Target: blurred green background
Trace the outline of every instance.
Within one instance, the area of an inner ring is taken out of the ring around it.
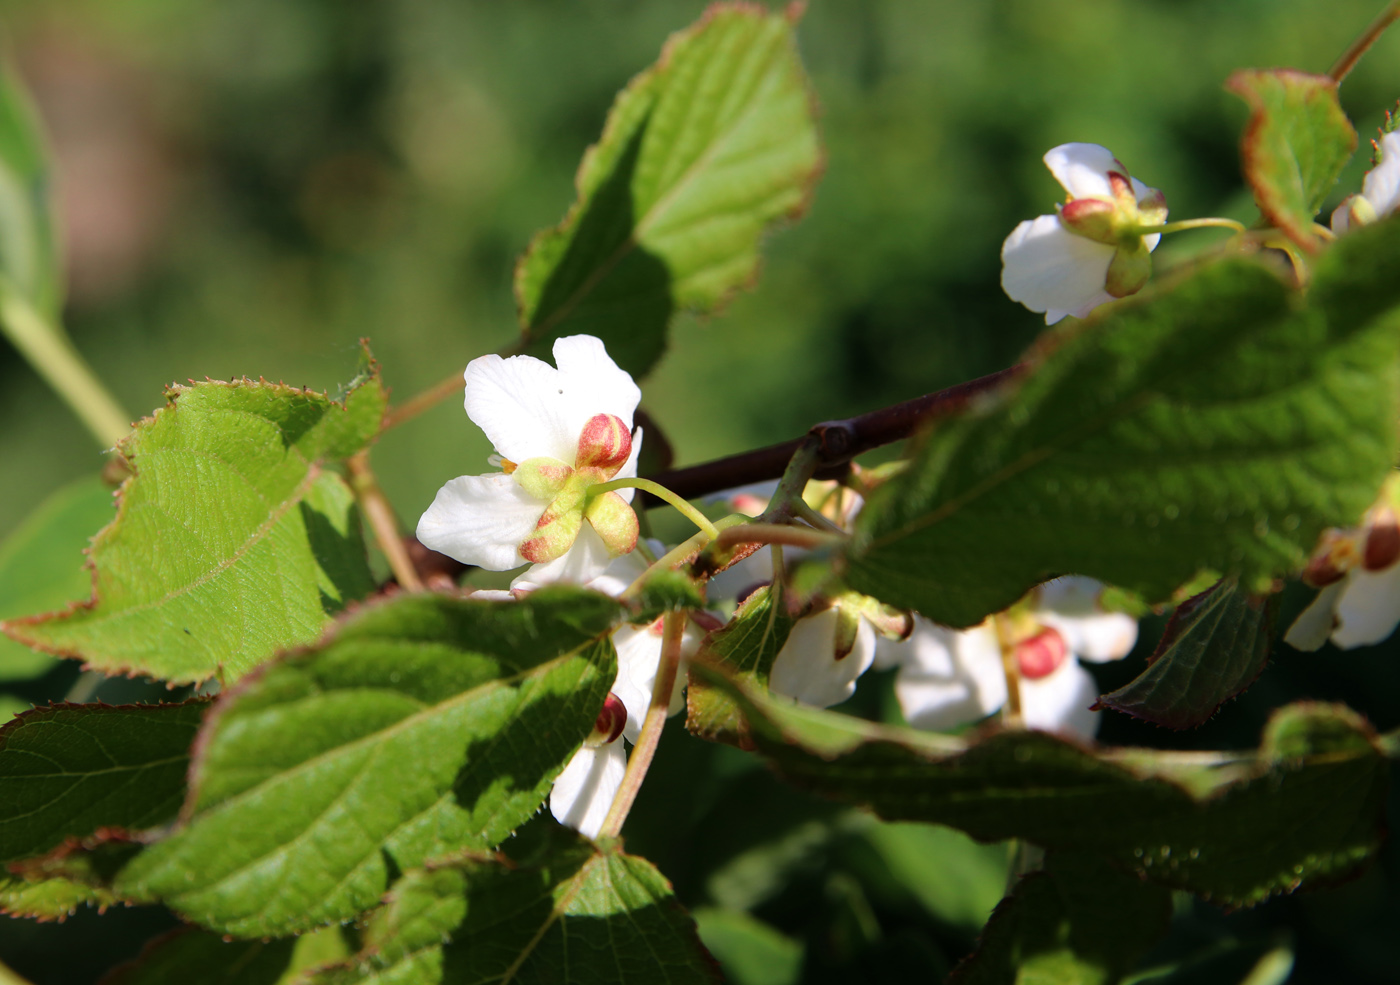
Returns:
[[[330,389],[354,372],[359,337],[367,335],[399,400],[515,337],[511,268],[535,231],[560,219],[573,198],[572,174],[617,90],[705,7],[691,0],[123,0],[9,0],[1,14],[8,55],[33,90],[52,138],[71,292],[67,322],[75,341],[135,417],[160,405],[167,382],[247,375]],[[800,434],[810,423],[871,408],[1005,367],[1036,334],[1041,320],[1000,293],[998,251],[1015,222],[1049,211],[1060,194],[1039,156],[1065,140],[1104,143],[1140,178],[1165,192],[1174,218],[1254,214],[1238,177],[1237,141],[1245,110],[1220,84],[1238,66],[1325,69],[1382,5],[1361,0],[814,0],[799,30],[830,160],[808,217],[771,237],[762,282],[717,318],[679,318],[669,354],[644,386],[645,402],[686,464]],[[889,827],[791,793],[739,755],[671,734],[628,831],[630,845],[662,865],[739,982],[934,980],[965,951],[1005,883],[1005,849],[976,849],[943,831]],[[1236,917],[1186,902],[1161,963],[1186,953],[1215,953],[1225,971],[1191,970],[1180,981],[1240,981],[1260,951],[1285,938],[1300,949],[1295,981],[1389,981],[1394,972],[1397,862],[1393,849],[1368,876],[1337,892],[1281,901]],[[99,449],[12,349],[0,343],[0,535],[14,528],[52,489],[101,468]],[[1202,731],[1178,739],[1116,719],[1105,730],[1117,742],[1252,745],[1269,705],[1294,696],[1340,697],[1392,728],[1400,694],[1390,646],[1357,653],[1281,654],[1262,682]],[[48,927],[0,921],[0,957],[40,982],[85,982],[169,921],[160,910],[129,910]],[[453,399],[383,438],[373,454],[382,481],[408,527],[447,477],[482,471],[489,449]],[[1343,101],[1366,141],[1400,93],[1400,31],[1383,39],[1343,87]],[[1190,233],[1162,246],[1159,265],[1219,241],[1220,233]],[[875,715],[886,683],[873,679],[856,699]],[[1358,185],[1368,154],[1356,158],[1335,195]]]

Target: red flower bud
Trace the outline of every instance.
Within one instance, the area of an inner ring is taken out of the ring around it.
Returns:
[[[1016,644],[1014,653],[1019,671],[1022,677],[1029,680],[1037,680],[1048,676],[1060,667],[1069,656],[1067,645],[1059,632],[1052,628],[1045,628],[1030,638]]]
[[[606,697],[604,704],[597,717],[593,731],[584,744],[591,746],[599,746],[609,744],[617,740],[627,722],[627,711],[621,699],[611,692]]]

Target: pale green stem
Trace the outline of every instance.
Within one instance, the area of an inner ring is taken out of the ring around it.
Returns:
[[[694,523],[711,541],[718,536],[718,530],[703,514],[690,503],[659,484],[649,479],[633,477],[616,479],[589,487],[588,494],[589,498],[603,493],[625,488],[635,488],[651,494],[671,505]]]
[[[789,505],[794,515],[810,524],[817,529],[839,534],[846,533],[842,529],[817,510],[810,506],[802,498],[791,501]]]
[[[1202,228],[1227,228],[1239,234],[1247,233],[1247,227],[1240,222],[1225,218],[1212,217],[1198,219],[1184,220],[1153,226],[1138,226],[1136,232],[1141,235],[1158,234],[1166,234]]]
[[[1390,25],[1400,18],[1400,0],[1392,0],[1377,17],[1347,49],[1328,72],[1329,76],[1339,84],[1343,81],[1364,54]]]
[[[662,650],[650,702],[637,742],[631,752],[623,779],[599,833],[601,838],[614,838],[619,835],[653,759],[667,717],[680,662],[682,640],[687,616],[683,613],[669,612],[664,616]]]
[[[0,290],[0,326],[7,337],[74,412],[104,449],[112,448],[130,432],[130,417],[115,401],[60,328],[47,320],[12,290]]]
[[[650,566],[623,592],[620,598],[624,601],[634,598],[649,578],[658,571],[670,569],[684,562],[688,557],[697,553],[714,539],[702,531],[673,548]],[[732,527],[746,524],[749,518],[739,515],[735,515],[721,519],[715,525],[715,529],[721,532]]]

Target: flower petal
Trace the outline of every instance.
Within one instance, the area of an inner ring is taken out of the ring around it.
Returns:
[[[818,707],[829,707],[845,700],[854,693],[856,679],[870,667],[874,654],[875,632],[866,620],[860,619],[852,649],[838,661],[835,655],[836,634],[841,613],[834,606],[821,612],[798,620],[775,659],[770,672],[769,688],[774,693],[790,697],[803,704]]]
[[[465,385],[464,404],[468,417],[484,431],[498,454],[518,463],[536,457],[554,458],[571,465],[575,460],[582,421],[572,427],[570,407],[565,401],[559,370],[531,356],[513,356],[505,359],[493,354],[471,360],[464,373]]]
[[[1367,174],[1363,181],[1363,194],[1374,210],[1378,219],[1388,215],[1400,206],[1400,131],[1393,131],[1382,138],[1380,148],[1381,156],[1380,163]]]
[[[617,740],[604,746],[580,748],[556,780],[550,796],[550,810],[556,820],[590,838],[597,837],[625,773],[626,757],[622,740]]]
[[[627,720],[623,735],[634,744],[640,736],[641,726],[651,699],[662,650],[662,636],[653,625],[643,626],[624,626],[613,632],[612,639],[617,652],[618,674],[612,690],[622,701],[627,711]],[[687,620],[681,643],[681,662],[668,707],[668,715],[676,715],[684,706],[685,670],[686,662],[697,650],[704,635]]]
[[[1127,614],[1106,612],[1099,605],[1099,596],[1104,586],[1095,579],[1082,576],[1065,576],[1044,584],[1040,587],[1036,617],[1041,623],[1057,630],[1064,639],[1070,650],[1083,659],[1093,662],[1103,662],[1121,659],[1129,654],[1137,641],[1138,622]]]
[[[558,381],[564,422],[576,441],[589,419],[600,413],[614,415],[622,419],[629,430],[633,424],[635,410],[641,398],[640,390],[630,375],[618,367],[608,355],[602,341],[588,334],[558,338],[553,344],[553,355],[559,372]]]
[[[1110,170],[1127,175],[1127,169],[1104,146],[1087,143],[1066,143],[1053,148],[1044,155],[1043,160],[1055,178],[1065,189],[1071,198],[1094,197],[1114,199],[1113,191],[1107,175]]]
[[[1284,636],[1284,641],[1297,650],[1309,652],[1316,651],[1324,645],[1336,625],[1334,614],[1336,603],[1348,583],[1345,579],[1323,587],[1312,603],[1297,617]]]
[[[1003,244],[1002,286],[1007,295],[1033,311],[1047,313],[1047,323],[1051,322],[1050,313],[1063,317],[1063,313],[1075,314],[1081,317],[1098,304],[1110,299],[1105,290],[1107,272],[1116,248],[1071,233],[1062,226],[1057,216],[1046,215],[1020,223]]]
[[[465,563],[496,571],[508,570],[524,563],[517,546],[530,535],[547,505],[529,496],[508,474],[496,473],[478,476],[460,476],[443,485],[417,525],[416,536],[425,546]]]
[[[1000,648],[994,629],[988,624],[961,631],[945,628],[916,615],[914,630],[905,645],[908,650],[895,683],[895,692],[906,720],[915,728],[936,731],[946,731],[983,718],[1005,705],[1006,685]]]
[[[525,572],[512,581],[511,588],[535,587],[560,582],[586,584],[606,570],[613,559],[601,539],[589,524],[584,524],[575,538],[572,546],[564,555],[550,562],[533,565]]]
[[[1400,563],[1379,571],[1371,572],[1358,568],[1350,572],[1336,604],[1337,626],[1332,635],[1333,642],[1346,649],[1377,643],[1389,637],[1400,622]]]
[[[1064,732],[1091,739],[1096,733],[1100,712],[1090,710],[1097,700],[1098,688],[1092,675],[1076,661],[1069,660],[1053,673],[1037,680],[1022,680],[1020,684],[1022,717],[1028,727],[1048,731]]]

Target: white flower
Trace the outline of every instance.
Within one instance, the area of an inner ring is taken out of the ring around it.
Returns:
[[[1384,135],[1378,148],[1379,162],[1364,178],[1361,194],[1348,196],[1334,211],[1331,220],[1331,228],[1336,235],[1344,234],[1354,225],[1362,225],[1385,217],[1400,208],[1400,132],[1392,132]]]
[[[1045,312],[1047,324],[1053,324],[1069,314],[1082,318],[1100,304],[1135,293],[1145,284],[1151,269],[1150,253],[1161,239],[1159,234],[1141,235],[1139,227],[1164,224],[1168,212],[1163,195],[1129,175],[1108,149],[1095,144],[1073,143],[1057,146],[1045,154],[1044,161],[1069,198],[1057,212],[1018,224],[1002,247],[1002,286],[1008,296],[1036,312]]]
[[[1283,639],[1298,650],[1312,651],[1320,648],[1329,638],[1344,650],[1377,643],[1389,637],[1400,623],[1400,523],[1390,506],[1373,507],[1360,528],[1327,531],[1303,575],[1305,581],[1321,589],[1313,603],[1299,615]]]
[[[839,599],[835,603],[824,609],[796,621],[772,665],[769,678],[769,691],[815,707],[828,707],[842,702],[853,695],[857,678],[871,666],[875,649],[875,631],[856,606]]]
[[[604,568],[610,558],[633,550],[637,534],[637,519],[629,504],[634,493],[630,488],[589,497],[589,487],[611,479],[634,477],[642,432],[632,433],[633,415],[641,394],[632,379],[609,358],[600,339],[582,335],[557,339],[552,347],[557,368],[530,356],[485,356],[472,361],[465,370],[465,408],[470,419],[484,430],[501,459],[504,472],[455,478],[444,485],[418,523],[417,538],[428,547],[465,563],[492,570],[507,570],[528,562],[555,564],[558,577],[583,582]]]
[[[1090,710],[1098,697],[1095,680],[1078,661],[1099,662],[1124,658],[1136,642],[1137,623],[1126,614],[1105,612],[1097,602],[1102,585],[1090,579],[1070,576],[1041,586],[1034,607],[1023,620],[1010,657],[1016,661],[1022,719],[1027,727],[1093,737],[1100,712]],[[914,727],[943,732],[984,718],[1006,705],[1008,693],[1001,645],[993,619],[969,630],[952,630],[916,616],[913,633],[905,642],[881,642],[878,647],[877,666],[899,668],[894,691],[907,721]]]

